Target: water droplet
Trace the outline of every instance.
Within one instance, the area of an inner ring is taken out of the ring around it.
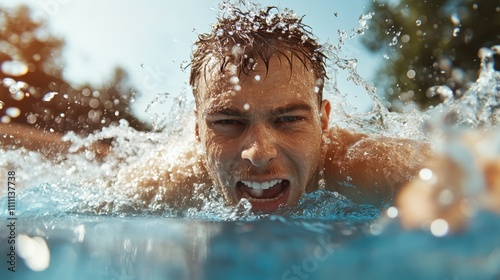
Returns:
[[[430,98],[436,96],[436,95],[440,97],[443,100],[449,99],[449,98],[453,97],[453,91],[447,86],[433,86],[426,91],[426,96]]]
[[[21,110],[19,108],[15,107],[11,107],[7,108],[5,112],[9,117],[13,118],[17,118],[21,114]]]
[[[54,96],[58,94],[58,92],[48,92],[50,93],[45,94],[43,98],[41,99],[46,102],[47,102],[51,101],[54,97]]]
[[[2,81],[2,85],[6,87],[9,87],[15,83],[17,82],[14,79],[10,78],[4,78]]]
[[[432,178],[433,174],[432,170],[431,170],[427,168],[424,168],[419,171],[419,175],[420,179],[424,180],[425,181],[430,180]]]
[[[232,55],[236,58],[241,57],[239,56],[243,55],[244,51],[243,47],[240,46],[242,45],[236,44],[238,45],[234,45],[231,50]]]
[[[392,46],[396,45],[398,43],[398,39],[397,36],[394,36],[392,39],[390,44],[388,45]]]
[[[12,61],[6,61],[2,63],[1,67],[1,71],[5,74],[11,76],[22,76],[26,74],[27,73],[29,69],[27,64],[23,62],[14,60]]]
[[[450,17],[451,20],[454,25],[456,26],[460,24],[460,20],[457,14],[453,13]]]
[[[401,41],[404,43],[408,43],[410,40],[410,36],[407,34],[406,34],[401,37]]]
[[[396,218],[398,215],[398,209],[396,207],[392,206],[387,209],[387,216],[390,218]]]
[[[316,85],[318,86],[322,86],[324,84],[324,80],[322,78],[318,78],[316,81]]]
[[[86,88],[82,90],[82,94],[85,96],[90,96],[91,92],[90,89]]]
[[[3,116],[0,118],[0,122],[5,123],[9,123],[11,122],[11,118],[8,116]]]
[[[251,203],[246,199],[244,198],[242,198],[234,208],[233,212],[228,216],[229,220],[237,220],[249,215],[251,211],[252,207]]]
[[[97,99],[94,98],[90,100],[89,105],[91,108],[95,109],[99,107],[100,103],[98,99]]]
[[[374,223],[370,225],[369,230],[370,228],[370,233],[373,235],[379,235],[381,234],[383,230],[383,226],[378,223]]]
[[[36,123],[37,118],[35,114],[30,113],[27,117],[27,121],[29,124],[33,124]]]
[[[231,84],[235,85],[239,83],[239,78],[236,76],[232,76],[229,81]]]
[[[410,79],[414,79],[416,75],[416,72],[413,70],[408,70],[407,73],[407,77]]]
[[[254,79],[257,81],[260,81],[261,80],[261,76],[259,75],[255,75]]]
[[[442,219],[437,219],[433,221],[430,226],[430,230],[433,235],[437,237],[443,237],[447,235],[449,230],[449,226],[446,220]]]
[[[244,110],[247,111],[250,109],[250,105],[247,103],[245,103],[243,107]]]
[[[235,64],[231,64],[229,67],[229,74],[234,75],[236,75],[238,67],[237,69],[237,66]]]
[[[11,93],[11,98],[17,101],[20,101],[24,99],[25,95],[25,93],[24,92],[20,90],[15,87],[10,87],[9,89]]]
[[[418,20],[416,20],[416,26],[421,26],[422,22],[420,19]]]
[[[454,28],[452,35],[453,37],[457,37],[460,31],[460,29],[461,28],[458,27]]]
[[[304,43],[308,40],[308,36],[304,34],[304,35],[301,36],[302,43]]]

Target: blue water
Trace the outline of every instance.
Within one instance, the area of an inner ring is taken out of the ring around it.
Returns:
[[[298,207],[283,210],[277,215],[253,215],[229,208],[227,212],[197,213],[150,212],[132,207],[120,207],[131,210],[108,215],[86,214],[90,208],[62,207],[75,197],[77,187],[48,185],[41,185],[20,193],[18,197],[16,233],[31,237],[40,236],[46,242],[50,256],[50,265],[42,271],[33,271],[24,257],[16,256],[16,272],[8,272],[5,260],[0,271],[0,279],[500,279],[500,216],[481,211],[472,219],[468,228],[461,232],[437,238],[427,230],[409,231],[401,229],[397,220],[386,217],[385,210],[366,205],[357,205],[333,192],[320,191],[304,196]],[[0,243],[2,257],[7,261],[8,244],[6,227],[2,225]],[[0,201],[0,220],[7,225],[7,200],[4,196]],[[83,197],[76,202],[88,206]],[[48,192],[49,187],[55,188],[57,192]]]

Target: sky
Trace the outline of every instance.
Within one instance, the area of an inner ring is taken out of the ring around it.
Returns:
[[[63,68],[64,77],[74,85],[82,84],[86,82],[97,84],[111,79],[115,67],[120,66],[129,73],[132,84],[140,94],[133,105],[134,113],[144,120],[149,122],[154,112],[169,111],[168,104],[158,105],[146,113],[145,110],[158,94],[168,93],[174,96],[187,89],[188,73],[180,68],[189,61],[193,45],[199,33],[208,32],[217,15],[218,0],[75,0],[0,0],[0,5],[8,7],[24,3],[32,8],[34,17],[46,20],[53,34],[64,39],[66,44],[63,54],[64,63]],[[338,30],[350,31],[359,26],[358,19],[365,13],[370,0],[333,1],[329,0],[259,0],[264,5],[269,5],[292,9],[297,15],[305,15],[303,22],[311,27],[321,43],[329,42],[334,44],[338,43]],[[380,57],[369,52],[360,44],[359,36],[346,42],[340,55],[341,58],[356,58],[358,62],[358,73],[370,82],[374,77]],[[371,102],[364,89],[347,80],[347,73],[339,73],[337,82],[341,92],[346,94],[349,102],[362,112],[370,109]]]

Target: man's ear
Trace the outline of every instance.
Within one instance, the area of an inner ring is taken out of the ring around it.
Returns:
[[[195,116],[195,136],[197,141],[199,142],[200,140],[199,136],[199,132],[198,117],[197,111],[195,108],[194,112]]]
[[[321,106],[321,114],[320,119],[321,117],[321,123],[322,131],[327,131],[328,129],[330,112],[331,110],[331,105],[329,101],[325,99],[325,100],[322,101]]]

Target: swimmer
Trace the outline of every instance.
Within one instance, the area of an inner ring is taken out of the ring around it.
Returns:
[[[320,189],[336,191],[355,202],[380,205],[391,200],[400,187],[412,179],[432,154],[427,144],[409,140],[367,135],[329,124],[331,109],[330,102],[322,97],[324,83],[327,78],[325,68],[327,58],[302,19],[288,13],[279,13],[275,7],[249,13],[238,10],[217,22],[210,33],[200,35],[192,56],[190,81],[196,104],[196,145],[175,163],[163,161],[162,152],[136,164],[118,174],[116,183],[137,188],[145,201],[161,196],[165,203],[177,208],[192,207],[199,195],[215,192],[221,195],[228,205],[235,205],[244,197],[251,203],[253,211],[270,213],[285,205],[295,206],[302,194]],[[2,145],[11,143],[35,150],[39,148],[47,154],[67,151],[71,143],[62,141],[56,133],[48,135],[20,125],[2,125],[0,129],[3,135]],[[105,145],[99,149],[104,156],[109,152]]]
[[[173,207],[186,208],[196,205],[196,197],[215,192],[221,195],[228,205],[235,205],[244,197],[251,203],[253,211],[270,213],[285,205],[295,206],[302,194],[320,189],[336,191],[356,202],[380,205],[390,201],[403,185],[407,185],[398,200],[400,207],[414,204],[419,212],[429,205],[410,203],[412,198],[417,199],[426,193],[412,187],[421,179],[412,181],[421,169],[440,163],[440,158],[434,156],[428,144],[412,140],[375,136],[348,130],[328,123],[332,108],[329,101],[322,97],[324,83],[327,78],[325,70],[326,57],[314,37],[296,16],[279,15],[274,8],[258,12],[253,15],[236,10],[233,16],[218,20],[210,33],[200,35],[192,57],[190,83],[195,99],[196,133],[193,137],[196,144],[175,162],[165,161],[163,150],[123,171],[117,177],[116,184],[138,188],[144,201],[160,198]],[[18,127],[14,136],[23,138],[27,146],[37,143],[45,146],[49,138],[36,136],[36,132],[20,133],[28,129]],[[498,172],[491,171],[490,181],[499,183]],[[9,137],[14,134],[0,125],[0,131]],[[51,134],[54,142],[66,145]],[[484,168],[496,169],[498,165],[488,165]],[[500,188],[496,187],[497,196]]]
[[[156,196],[158,186],[171,204],[183,207],[190,202],[186,198],[200,193],[192,185],[207,186],[202,191],[214,190],[221,194],[228,205],[235,205],[244,197],[252,204],[252,211],[270,213],[283,205],[294,206],[302,194],[322,188],[338,192],[359,203],[381,204],[390,200],[398,189],[411,179],[432,155],[427,144],[410,140],[371,136],[328,125],[331,106],[328,100],[322,98],[323,86],[326,79],[325,64],[326,58],[320,46],[298,17],[287,15],[277,15],[274,7],[254,15],[236,10],[234,14],[218,21],[210,33],[200,35],[192,57],[190,81],[196,104],[196,139],[201,151],[191,150],[176,164],[164,162],[160,153],[143,162],[139,163],[120,175],[119,182],[131,182],[137,187],[148,190],[151,196]]]

